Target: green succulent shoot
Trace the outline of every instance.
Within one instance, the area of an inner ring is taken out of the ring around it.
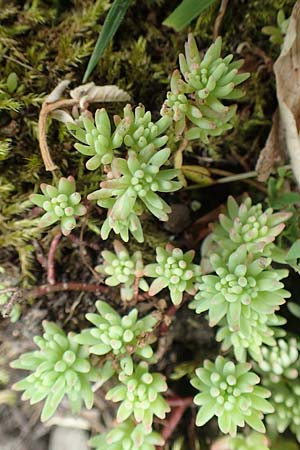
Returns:
[[[156,252],[156,259],[157,263],[147,265],[144,270],[145,276],[156,278],[155,279],[150,286],[149,295],[155,295],[163,289],[168,288],[170,292],[171,299],[174,305],[179,305],[182,301],[184,292],[188,292],[189,294],[193,294],[196,292],[195,285],[196,281],[200,274],[200,267],[192,262],[196,253],[192,250],[185,253],[179,248],[174,248],[172,245],[168,244],[164,250],[162,247],[157,247]]]
[[[107,433],[95,436],[89,442],[90,446],[96,448],[96,450],[155,450],[156,446],[160,446],[164,444],[164,441],[160,434],[154,431],[146,430],[143,424],[135,424],[134,420],[128,419]]]
[[[102,238],[106,240],[112,228],[115,232],[119,231],[122,239],[127,242],[129,238],[129,229],[139,242],[143,242],[143,235],[139,220],[137,216],[148,210],[158,219],[164,221],[168,220],[168,215],[171,211],[170,207],[156,192],[166,193],[175,191],[181,188],[181,183],[173,180],[178,174],[178,170],[174,169],[160,169],[168,160],[170,156],[170,149],[167,148],[157,151],[152,143],[137,153],[133,151],[128,151],[128,159],[116,158],[112,161],[111,171],[107,176],[107,180],[100,183],[101,189],[88,195],[88,200],[96,200],[99,206],[109,209],[108,216],[103,225],[101,231]],[[113,227],[116,221],[119,225],[120,229]],[[137,219],[138,223],[132,222]]]
[[[284,41],[284,38],[287,32],[290,21],[290,18],[286,18],[285,15],[284,10],[280,9],[277,14],[277,26],[266,26],[262,28],[262,32],[267,35],[270,36],[270,41],[274,44],[282,45]]]
[[[222,59],[221,55],[222,41],[220,37],[209,47],[202,60],[194,38],[191,33],[185,46],[185,55],[180,54],[179,59],[180,73],[177,69],[173,74],[171,80],[171,89],[160,113],[164,116],[171,116],[175,122],[175,132],[180,135],[186,127],[186,118],[196,126],[187,131],[185,135],[187,139],[199,139],[208,143],[208,135],[217,136],[232,127],[231,121],[236,111],[236,105],[226,106],[222,101],[238,99],[244,95],[242,90],[235,88],[249,77],[249,73],[237,73],[244,61],[232,62],[233,55],[229,55]],[[181,78],[181,73],[184,79]]]
[[[113,245],[115,253],[106,250],[101,253],[105,264],[99,265],[94,269],[99,273],[109,275],[105,280],[105,284],[112,286],[116,286],[121,284],[121,299],[124,301],[131,301],[139,288],[147,292],[149,288],[147,281],[143,278],[144,272],[142,253],[139,251],[134,252],[131,257],[124,245],[119,240],[114,240]]]
[[[240,434],[235,437],[231,437],[229,440],[229,450],[269,450],[268,439],[265,435],[256,432],[252,432],[245,436]]]
[[[44,335],[33,338],[35,343],[39,348],[39,350],[26,353],[22,355],[16,360],[11,363],[11,367],[26,370],[33,371],[30,375],[18,382],[13,387],[14,389],[24,391],[22,398],[24,400],[30,400],[31,405],[46,399],[42,412],[41,417],[42,422],[48,420],[55,412],[65,395],[68,397],[71,407],[74,412],[79,412],[84,401],[86,408],[91,408],[93,404],[93,394],[91,382],[98,380],[98,371],[91,364],[89,360],[89,352],[87,347],[79,345],[76,341],[74,332],[66,335],[62,329],[52,322],[43,321]]]
[[[96,301],[96,308],[100,314],[88,313],[86,317],[95,327],[83,330],[75,339],[79,343],[89,346],[90,353],[101,356],[110,353],[116,357],[120,364],[121,369],[125,374],[129,375],[133,374],[134,366],[132,354],[144,359],[151,359],[153,355],[153,351],[148,339],[146,339],[152,331],[158,320],[152,313],[138,320],[138,309],[132,309],[129,314],[122,317],[110,306],[105,301]]]
[[[253,258],[251,254],[247,254],[247,245],[241,245],[238,250],[231,254],[227,263],[219,254],[213,254],[210,259],[210,262],[217,275],[207,275],[203,276],[199,285],[199,291],[190,305],[198,314],[208,310],[209,314],[210,326],[214,326],[220,322],[225,316],[229,327],[233,331],[240,331],[245,335],[249,335],[249,310],[253,311],[260,315],[264,315],[273,314],[285,301],[291,294],[287,291],[283,289],[284,285],[280,280],[288,276],[288,271],[284,269],[280,269],[276,270],[271,267],[271,258]]]
[[[237,249],[242,245],[246,245],[248,251],[252,253],[266,253],[276,238],[283,230],[285,226],[284,222],[291,218],[291,213],[285,212],[273,213],[273,209],[269,208],[264,211],[261,203],[252,206],[252,201],[250,197],[246,197],[240,206],[234,198],[230,196],[227,202],[227,210],[225,214],[219,214],[219,223],[214,226],[212,238],[220,247],[224,255],[228,255]]]
[[[124,117],[122,120],[120,116],[114,116],[114,121],[117,128],[125,122],[126,124],[126,131],[123,138],[124,144],[132,150],[138,152],[150,144],[154,145],[157,150],[162,147],[168,142],[168,137],[162,134],[168,129],[172,121],[169,117],[163,117],[154,123],[151,119],[151,111],[145,111],[145,107],[141,104],[135,108],[134,113],[130,104],[127,104],[124,109]]]
[[[299,443],[300,441],[300,385],[298,381],[294,381],[289,383],[281,383],[273,384],[269,387],[272,389],[272,396],[270,400],[274,408],[274,413],[267,416],[266,418],[268,427],[273,433],[284,433],[289,428],[295,435]]]
[[[233,347],[234,357],[239,361],[246,362],[248,352],[253,360],[262,362],[263,358],[263,352],[264,346],[276,346],[276,337],[285,335],[285,331],[283,329],[277,328],[286,323],[286,319],[275,314],[260,314],[250,309],[244,311],[246,318],[243,330],[238,331],[234,330],[228,326],[226,319],[221,321],[221,326],[216,335],[216,340],[223,343],[221,347],[222,351],[226,351]]]
[[[125,422],[132,414],[137,423],[142,423],[145,427],[147,431],[151,430],[154,415],[163,420],[170,409],[168,404],[161,394],[167,390],[167,385],[162,375],[158,373],[150,373],[146,362],[140,362],[135,368],[134,372],[130,376],[123,372],[120,373],[119,378],[121,383],[111,389],[107,392],[106,399],[115,402],[122,402],[117,413],[117,422]]]
[[[43,227],[49,226],[60,221],[62,233],[66,236],[76,227],[76,216],[83,216],[86,212],[86,208],[80,203],[81,199],[81,195],[76,190],[75,180],[71,175],[67,178],[60,178],[57,187],[43,183],[41,187],[43,194],[32,194],[29,199],[35,204],[47,212],[40,219],[39,225]]]
[[[72,123],[67,124],[68,129],[75,138],[82,143],[75,143],[75,148],[81,153],[90,157],[86,164],[87,169],[91,170],[95,170],[102,165],[107,165],[111,163],[114,157],[114,153],[113,150],[121,146],[123,141],[123,136],[124,130],[122,130],[120,125],[112,135],[111,130],[111,126],[109,117],[105,109],[103,108],[95,112],[95,121],[90,118],[87,114],[82,115],[82,127],[76,124]]]
[[[299,344],[296,338],[291,337],[288,339],[278,339],[275,346],[271,348],[263,346],[261,350],[262,354],[262,360],[258,362],[259,369],[262,374],[265,373],[272,383],[277,383],[285,379],[290,380],[296,380],[299,375],[300,365]]]
[[[265,427],[262,421],[264,414],[273,412],[275,408],[265,399],[270,396],[270,392],[266,389],[257,385],[261,379],[254,373],[250,371],[251,365],[247,363],[241,363],[235,364],[222,356],[218,356],[214,363],[208,360],[204,361],[203,368],[196,369],[196,376],[191,381],[191,385],[201,392],[195,396],[194,403],[201,406],[196,418],[196,426],[202,426],[210,420],[213,416],[217,416],[218,426],[223,433],[235,436],[237,431],[237,427],[243,427],[247,424],[256,431],[265,433]]]

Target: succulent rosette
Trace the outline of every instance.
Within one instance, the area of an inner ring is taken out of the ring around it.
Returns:
[[[195,396],[194,403],[201,406],[196,418],[196,425],[201,426],[210,420],[213,416],[217,416],[219,428],[223,433],[235,436],[237,431],[237,427],[243,427],[247,424],[256,431],[263,433],[265,432],[265,427],[262,420],[264,414],[274,412],[273,406],[266,399],[272,394],[266,389],[257,385],[261,379],[254,373],[250,371],[251,365],[247,363],[241,363],[235,364],[222,356],[218,356],[214,363],[206,359],[202,368],[196,369],[196,376],[191,380],[191,384],[201,392]]]
[[[155,450],[156,446],[160,446],[164,444],[164,441],[160,434],[154,431],[149,431],[141,424],[136,425],[133,420],[129,419],[111,430],[110,432],[93,437],[89,442],[90,445],[97,450],[138,450]]]
[[[89,346],[90,353],[102,356],[111,353],[119,360],[121,369],[130,376],[133,373],[134,367],[132,356],[134,354],[144,359],[150,359],[153,355],[153,351],[151,347],[144,338],[147,334],[151,333],[157,322],[157,318],[151,314],[138,320],[138,311],[136,308],[131,310],[129,314],[122,317],[110,306],[105,301],[96,301],[96,307],[99,314],[89,313],[85,317],[96,327],[84,329],[80,334],[76,336],[76,342]]]
[[[158,373],[149,373],[148,365],[144,362],[140,362],[136,367],[132,375],[127,375],[122,371],[118,377],[121,383],[111,389],[107,393],[106,398],[115,402],[122,402],[117,413],[117,422],[123,422],[133,415],[137,423],[142,423],[148,431],[151,429],[154,416],[164,419],[167,412],[171,411],[166,401],[160,393],[167,391],[167,385],[162,375]]]
[[[126,146],[132,150],[138,152],[150,144],[154,145],[157,150],[162,147],[168,142],[168,137],[163,134],[171,124],[171,120],[167,117],[163,117],[153,123],[150,111],[145,111],[145,107],[141,104],[133,110],[130,104],[127,104],[124,109],[124,116],[122,120],[120,116],[114,116],[116,128],[124,123],[127,125],[125,135],[124,133],[123,141]]]
[[[266,374],[266,380],[269,379],[273,383],[277,383],[285,379],[288,380],[296,380],[299,376],[300,366],[299,343],[295,337],[291,337],[284,339],[277,339],[276,345],[270,348],[265,346],[263,346],[261,350],[262,354],[262,358],[258,363],[259,371]]]
[[[54,413],[65,396],[67,396],[73,412],[79,412],[83,401],[87,408],[92,408],[94,397],[91,383],[98,380],[99,376],[98,372],[92,365],[89,359],[89,352],[87,347],[80,345],[76,342],[74,333],[65,334],[63,330],[55,324],[51,322],[43,321],[44,335],[33,338],[35,343],[39,348],[39,350],[30,352],[23,354],[16,360],[11,363],[11,367],[26,370],[34,372],[14,385],[14,389],[24,391],[22,398],[24,400],[30,400],[31,405],[46,399],[41,416],[43,422],[49,419]]]
[[[263,359],[263,354],[265,346],[276,346],[276,337],[285,335],[285,331],[279,327],[286,323],[286,319],[275,314],[260,314],[250,309],[245,311],[245,321],[243,329],[238,331],[230,328],[227,323],[226,319],[222,320],[216,336],[216,340],[222,342],[221,349],[224,351],[228,351],[232,346],[235,358],[239,361],[245,362],[247,359],[247,354],[249,354],[253,360],[261,362]]]
[[[160,169],[168,160],[170,156],[170,149],[167,148],[157,151],[152,143],[137,153],[133,151],[128,151],[128,159],[118,158],[114,159],[111,166],[112,170],[107,176],[107,180],[100,183],[100,189],[88,195],[88,200],[96,200],[99,206],[109,209],[108,216],[102,227],[101,233],[103,239],[107,238],[109,232],[112,227],[116,233],[117,229],[113,224],[117,221],[120,227],[123,226],[127,228],[127,232],[120,233],[122,238],[125,237],[128,241],[128,228],[136,238],[135,231],[138,233],[138,241],[142,237],[139,232],[140,224],[137,216],[142,214],[146,210],[150,211],[158,219],[164,221],[168,220],[168,215],[171,211],[170,206],[159,196],[157,192],[173,192],[181,188],[181,182],[172,180],[178,175],[178,170],[174,169]]]
[[[151,284],[149,292],[150,295],[155,295],[163,289],[168,288],[170,292],[171,299],[174,305],[179,305],[182,301],[184,291],[191,294],[196,293],[195,284],[201,273],[200,267],[192,262],[196,253],[192,250],[185,253],[179,248],[175,248],[168,244],[165,249],[161,247],[157,247],[156,252],[156,259],[157,263],[150,264],[145,267],[144,272],[145,276],[157,278]]]
[[[107,250],[104,250],[101,254],[104,260],[104,264],[96,266],[95,270],[100,273],[108,275],[109,276],[105,279],[105,283],[110,286],[116,286],[121,284],[121,298],[125,301],[131,301],[135,293],[135,288],[139,288],[146,292],[149,288],[147,281],[143,278],[144,272],[142,253],[138,250],[131,255],[120,241],[115,240],[113,243],[115,253]]]
[[[97,110],[95,114],[95,120],[91,119],[87,114],[82,114],[82,127],[77,124],[71,123],[67,125],[69,130],[74,137],[82,143],[75,143],[75,148],[82,154],[90,157],[86,164],[87,169],[92,170],[96,170],[102,165],[106,165],[111,163],[114,157],[114,153],[113,150],[121,146],[123,139],[124,130],[119,126],[112,135],[110,120],[106,111],[104,108]]]
[[[33,194],[30,196],[30,200],[39,207],[43,208],[46,212],[41,218],[39,224],[43,227],[49,226],[60,221],[62,233],[66,236],[76,227],[76,216],[81,216],[86,214],[86,208],[80,203],[81,199],[81,195],[76,190],[75,180],[71,175],[67,178],[60,178],[57,187],[43,183],[41,187],[43,194]]]
[[[213,254],[209,260],[216,275],[207,275],[203,276],[199,285],[199,291],[189,306],[198,313],[208,311],[211,326],[215,326],[225,317],[230,328],[235,331],[241,330],[243,334],[248,334],[249,330],[248,314],[247,310],[252,310],[259,314],[273,314],[285,301],[291,294],[283,288],[284,286],[280,280],[288,275],[288,271],[284,269],[275,269],[271,268],[271,258],[254,258],[248,254],[246,245],[241,245],[235,252],[231,254],[227,261],[222,258],[219,254]]]
[[[219,223],[214,226],[212,235],[213,239],[219,246],[224,256],[228,255],[237,249],[242,245],[246,245],[248,252],[255,253],[265,254],[272,249],[272,244],[277,236],[282,232],[285,226],[285,222],[291,217],[291,213],[287,212],[283,212],[273,213],[273,208],[267,208],[265,211],[260,203],[253,205],[250,197],[246,197],[243,202],[239,205],[234,198],[230,196],[227,202],[227,213],[219,215]]]
[[[237,87],[249,77],[249,73],[237,73],[243,63],[242,60],[233,62],[233,55],[229,55],[224,58],[221,57],[222,41],[220,37],[210,46],[202,60],[195,40],[191,33],[185,46],[185,55],[180,54],[179,59],[180,70],[175,70],[171,78],[171,90],[168,94],[161,111],[162,116],[172,117],[175,123],[175,133],[179,135],[185,131],[187,118],[194,126],[186,131],[185,136],[188,140],[199,139],[207,143],[209,136],[217,136],[232,128],[232,122],[236,112],[236,105],[224,105],[223,100],[237,100],[245,94]]]

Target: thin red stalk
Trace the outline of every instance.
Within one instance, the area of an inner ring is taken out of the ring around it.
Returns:
[[[59,233],[53,239],[50,246],[48,257],[48,258],[47,280],[50,285],[54,285],[55,283],[55,254],[60,240],[62,235],[63,234]]]
[[[168,398],[166,399],[169,405],[169,406],[174,407],[181,406],[185,406],[187,407],[191,405],[193,401],[193,397],[187,397],[183,398],[179,397],[171,397],[173,398]]]
[[[176,314],[177,310],[183,306],[187,300],[187,297],[185,296],[182,301],[180,305],[175,306],[175,305],[170,306],[165,315],[165,319],[168,319],[162,321],[159,329],[160,335],[163,335],[167,333],[170,325],[171,321],[170,319]]]
[[[181,419],[184,413],[188,406],[189,405],[180,405],[182,406],[177,406],[172,412],[165,424],[161,434],[166,443],[173,433]],[[159,450],[163,450],[164,447],[158,446],[160,447],[155,447]]]

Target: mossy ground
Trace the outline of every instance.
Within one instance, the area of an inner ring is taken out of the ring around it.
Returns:
[[[97,36],[111,2],[107,0],[88,0],[18,1],[3,1],[0,11],[0,207],[0,264],[5,268],[10,283],[25,287],[46,283],[46,272],[38,261],[43,252],[46,256],[55,231],[41,232],[37,225],[36,216],[27,197],[42,182],[52,182],[51,175],[44,170],[37,139],[38,115],[43,100],[61,80],[70,79],[72,89],[80,84]],[[270,129],[272,114],[276,106],[275,85],[271,66],[280,51],[260,32],[263,26],[276,23],[277,9],[282,8],[289,17],[294,0],[232,0],[228,5],[220,30],[224,44],[224,53],[232,52],[245,59],[244,69],[252,73],[246,85],[246,95],[240,103],[236,129],[226,136],[212,139],[207,147],[196,143],[186,154],[186,163],[205,165],[237,173],[252,170]],[[115,84],[129,92],[135,105],[141,102],[157,117],[168,87],[169,75],[176,66],[178,54],[182,51],[188,32],[192,31],[203,51],[210,45],[219,5],[218,1],[187,29],[179,33],[162,26],[162,21],[177,5],[178,1],[150,0],[142,2],[136,0],[132,5],[113,42],[109,46],[90,79],[99,85]],[[31,299],[28,304],[22,304],[23,314],[14,326],[4,319],[0,325],[0,370],[7,371],[7,359],[12,358],[17,351],[30,346],[29,338],[38,333],[42,319],[56,320],[67,329],[79,329],[84,321],[84,314],[93,307],[95,296],[81,293],[57,293],[38,300]],[[190,208],[190,218],[185,224],[185,229],[163,228],[153,220],[144,219],[145,243],[143,249],[146,259],[155,253],[155,247],[171,239],[186,247],[194,247],[199,256],[199,240],[191,241],[198,229],[195,220],[222,204],[229,193],[237,196],[250,187],[241,183],[232,183],[224,186],[182,191],[171,199],[171,203]],[[103,243],[97,234],[103,218],[91,204],[88,221],[82,220],[84,231],[80,237],[80,229],[75,231],[73,241],[65,237],[60,243],[56,258],[57,280],[62,282],[74,280],[89,283],[97,282],[89,269],[99,263],[101,250],[111,246],[111,242]],[[71,138],[63,126],[54,121],[48,131],[48,145],[61,174],[75,176],[79,191],[84,195],[99,186],[95,174],[86,172],[83,157],[74,150]],[[48,433],[38,425],[38,411],[23,405],[18,409],[2,404],[0,399],[0,414],[16,418],[10,432],[24,436],[22,450],[35,450],[43,445],[37,436]],[[200,331],[183,335],[178,323],[171,331],[167,357],[160,362],[161,369],[170,372],[186,352],[193,358],[194,344],[198,339],[200,348],[207,348],[207,342],[202,338],[209,335],[212,354],[217,351],[212,333]],[[17,74],[19,86],[11,93],[8,88],[7,79],[12,72]],[[192,328],[189,312],[184,310],[181,325],[187,328]],[[113,114],[120,113],[123,105],[111,104],[108,109]],[[201,208],[195,212],[191,207],[192,201],[200,202]],[[255,198],[262,199],[265,195],[251,187]],[[205,427],[202,432],[213,435],[216,431]],[[190,437],[188,448],[192,449],[194,437]],[[117,302],[117,289],[110,296]],[[188,412],[184,418],[190,424],[191,418]],[[134,250],[138,247],[133,241],[130,246]],[[178,433],[184,432],[185,426],[178,428]],[[16,375],[9,373],[11,383]],[[4,420],[0,430],[5,427],[8,423]]]

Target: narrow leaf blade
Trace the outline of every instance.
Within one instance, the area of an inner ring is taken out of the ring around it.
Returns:
[[[110,9],[106,18],[92,54],[90,59],[85,73],[83,79],[83,83],[85,83],[94,69],[97,65],[105,50],[110,41],[113,37],[118,29],[122,21],[131,2],[131,0],[114,0],[114,2]]]
[[[178,32],[185,28],[190,22],[201,14],[205,10],[213,4],[216,0],[183,0],[175,10],[167,17],[163,23],[163,25],[173,28]]]

